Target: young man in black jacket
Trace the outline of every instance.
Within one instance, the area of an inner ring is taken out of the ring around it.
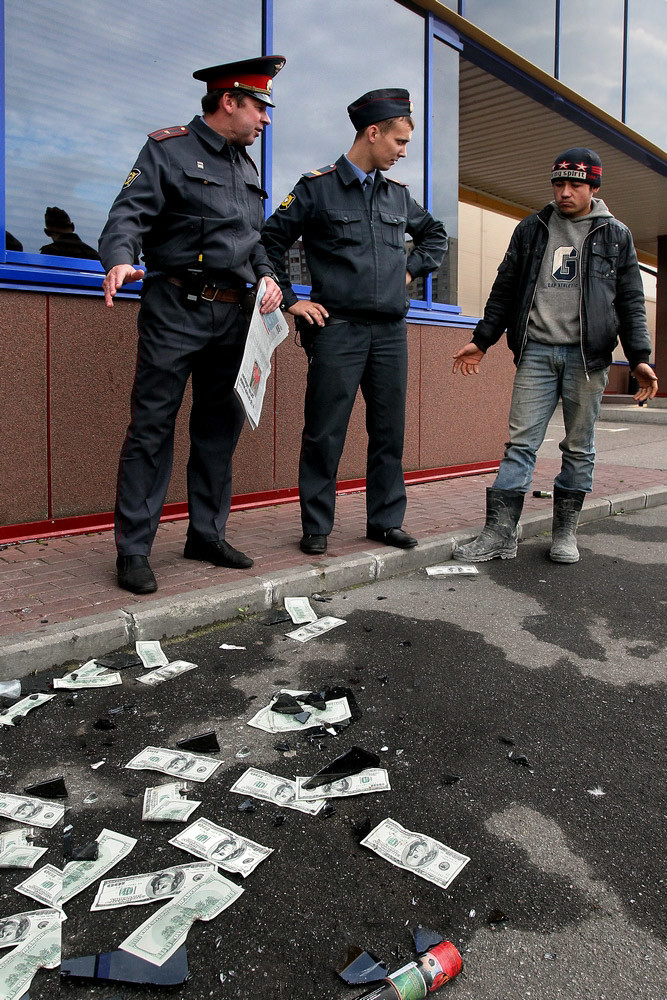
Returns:
[[[654,398],[658,380],[648,362],[651,347],[647,326],[642,282],[630,230],[612,216],[603,201],[595,196],[601,184],[602,166],[599,156],[589,148],[570,148],[554,161],[551,177],[555,199],[539,212],[523,220],[515,230],[471,342],[454,355],[453,373],[476,374],[488,348],[505,332],[517,366],[510,413],[510,438],[493,487],[487,490],[486,525],[476,540],[454,549],[453,558],[473,562],[516,557],[519,516],[530,485],[538,451],[558,401],[562,400],[565,436],[560,445],[563,465],[555,480],[551,560],[568,564],[579,560],[575,533],[585,494],[591,491],[594,465],[594,427],[618,336],[639,388],[635,400]]]

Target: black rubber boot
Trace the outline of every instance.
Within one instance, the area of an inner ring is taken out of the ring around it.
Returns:
[[[572,491],[554,486],[553,502],[552,543],[549,555],[551,560],[562,563],[576,563],[580,558],[576,540],[576,531],[580,514],[586,494],[584,491]]]
[[[494,558],[510,559],[516,557],[518,542],[518,524],[526,494],[517,490],[504,490],[493,488],[486,488],[486,523],[480,535],[470,543],[455,547],[451,557],[457,561],[474,562],[488,561]]]

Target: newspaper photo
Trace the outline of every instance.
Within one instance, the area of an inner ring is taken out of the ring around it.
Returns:
[[[288,324],[280,309],[264,315],[259,312],[266,285],[263,278],[259,284],[255,305],[249,327],[244,353],[234,389],[244,409],[250,425],[254,431],[259,424],[264,396],[268,379],[271,372],[271,358],[275,348],[288,336]]]

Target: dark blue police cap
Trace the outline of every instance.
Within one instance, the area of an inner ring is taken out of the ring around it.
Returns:
[[[390,118],[408,116],[412,113],[413,107],[408,90],[395,88],[393,89],[381,89],[368,92],[348,106],[347,110],[355,130],[360,130],[370,125]]]

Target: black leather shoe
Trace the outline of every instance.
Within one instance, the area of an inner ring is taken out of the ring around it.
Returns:
[[[315,534],[304,534],[301,539],[300,544],[301,551],[310,555],[322,555],[326,553],[327,549],[327,536]]]
[[[387,529],[377,529],[367,525],[367,539],[380,542],[403,549],[409,549],[417,546],[419,541],[399,527],[395,527]]]
[[[139,594],[146,594],[154,592],[158,589],[156,580],[149,563],[147,555],[132,555],[126,556],[118,555],[116,562],[118,587]]]
[[[184,551],[184,558],[210,562],[219,567],[246,569],[253,566],[253,560],[240,551],[234,548],[224,540],[204,540],[197,536],[187,536]]]

